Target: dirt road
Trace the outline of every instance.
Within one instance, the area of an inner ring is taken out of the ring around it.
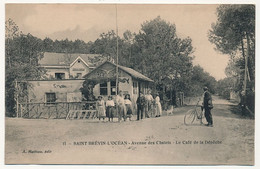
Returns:
[[[192,107],[179,108],[175,110],[173,115],[165,116],[158,118],[151,118],[140,121],[129,121],[118,123],[101,122],[94,120],[32,119],[6,119],[6,163],[9,164],[174,164],[229,164],[254,165],[254,120],[240,118],[240,116],[233,113],[236,108],[233,104],[226,103],[224,104],[214,104],[213,114],[214,122],[214,127],[201,126],[198,122],[191,126],[187,126],[183,124],[183,114]]]

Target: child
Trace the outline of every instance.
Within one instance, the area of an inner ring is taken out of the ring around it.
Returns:
[[[125,101],[126,113],[126,119],[128,116],[130,121],[131,121],[132,113],[132,103],[130,97],[129,93],[128,95],[127,93],[125,96],[124,103]]]
[[[109,96],[107,101],[106,102],[106,115],[108,118],[110,122],[110,117],[112,122],[113,122],[114,113],[113,115],[113,113],[115,104],[113,100],[112,96]]]
[[[98,96],[97,105],[97,109],[99,121],[102,117],[103,118],[103,122],[104,120],[106,115],[105,112],[105,103],[102,97],[103,96]]]
[[[156,116],[154,117],[160,117],[162,114],[162,107],[161,106],[159,94],[157,92],[155,100],[156,112]]]

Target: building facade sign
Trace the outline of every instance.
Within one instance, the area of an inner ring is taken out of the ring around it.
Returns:
[[[85,69],[83,68],[74,68],[71,70],[76,71],[85,71]]]

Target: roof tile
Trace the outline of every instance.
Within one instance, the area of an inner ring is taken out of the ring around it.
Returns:
[[[92,59],[97,56],[102,56],[99,54],[75,54],[57,53],[46,52],[45,51],[44,56],[39,62],[40,65],[47,66],[68,66],[79,56],[91,67],[96,66],[95,63],[92,63],[91,60]]]

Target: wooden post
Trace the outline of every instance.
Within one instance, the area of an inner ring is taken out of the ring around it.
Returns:
[[[67,116],[69,114],[70,108],[69,102],[67,102]]]
[[[55,103],[56,113],[56,118],[57,120],[59,116],[58,109],[58,105],[60,103],[57,103],[56,105]],[[61,102],[61,104],[62,104],[62,103]]]
[[[138,97],[140,97],[141,89],[141,83],[142,82],[138,81]]]
[[[26,110],[28,114],[28,118],[30,118],[30,111],[29,108],[30,110],[29,103],[26,103]]]
[[[21,116],[22,118],[23,116],[23,108],[22,104],[20,104]]]

